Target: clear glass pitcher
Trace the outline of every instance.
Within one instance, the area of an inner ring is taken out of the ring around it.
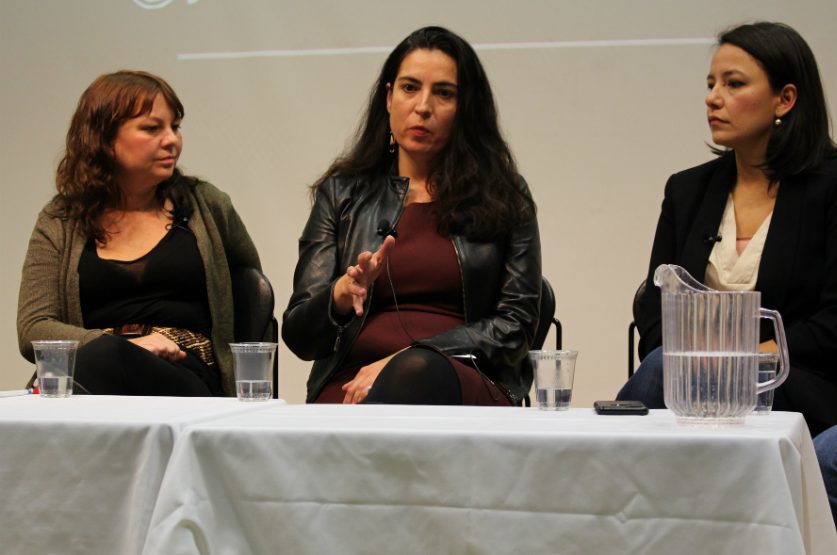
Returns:
[[[681,267],[674,265],[661,265],[655,271],[654,284],[661,288],[662,309],[664,396],[666,406],[676,414],[681,421],[703,423],[739,423],[755,408],[758,394],[776,388],[784,382],[789,370],[787,347],[781,316],[777,311],[760,308],[760,292],[715,291],[698,282]],[[759,318],[767,318],[773,321],[779,353],[779,362],[776,378],[758,384]]]

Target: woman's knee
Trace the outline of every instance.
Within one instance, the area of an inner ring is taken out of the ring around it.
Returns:
[[[449,360],[443,355],[432,349],[418,348],[410,348],[396,355],[386,364],[370,389],[367,402],[406,404],[461,404],[461,397],[458,378]]]
[[[151,357],[157,358],[154,354],[122,337],[105,334],[79,348],[77,355],[77,363],[82,362],[95,367],[103,365],[111,366],[128,363],[132,361],[139,361]]]
[[[834,475],[837,475],[837,426],[833,426],[819,434],[814,439],[814,445],[818,461],[824,473],[827,471]]]
[[[430,376],[441,373],[448,373],[453,371],[446,357],[434,350],[422,348],[409,348],[395,355],[383,369],[381,374],[397,374],[400,379],[424,379]]]
[[[650,352],[643,360],[637,370],[624,385],[617,395],[618,400],[640,400],[650,408],[665,408],[663,390],[663,361],[662,348],[658,347]]]

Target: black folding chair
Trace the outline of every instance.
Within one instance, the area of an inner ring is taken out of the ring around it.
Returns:
[[[540,315],[532,347],[532,349],[538,350],[543,347],[551,325],[554,325],[556,330],[556,349],[560,350],[562,347],[562,326],[560,320],[554,316],[556,307],[556,298],[553,290],[547,279],[543,276],[542,285],[540,307]]]
[[[268,279],[260,270],[250,267],[235,267],[231,271],[234,311],[234,337],[236,342],[270,341],[278,343],[278,322],[274,315],[274,295],[272,287]],[[273,373],[273,398],[278,398],[278,352],[274,358]]]
[[[633,375],[635,370],[636,348],[637,344],[636,333],[637,326],[634,320],[630,322],[628,329],[628,375],[629,379]],[[640,298],[644,295],[647,284],[647,280],[643,280],[638,287],[633,300],[632,307],[632,311],[635,317],[637,311],[637,304]]]

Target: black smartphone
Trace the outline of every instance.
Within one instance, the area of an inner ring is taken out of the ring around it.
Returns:
[[[642,402],[638,401],[625,400],[619,401],[594,401],[594,408],[599,415],[648,415],[648,409]]]

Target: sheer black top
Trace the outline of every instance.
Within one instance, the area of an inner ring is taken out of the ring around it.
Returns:
[[[127,324],[146,324],[182,328],[211,336],[211,321],[207,293],[205,272],[195,236],[186,227],[174,226],[150,252],[132,262],[101,259],[97,253],[95,243],[92,239],[87,242],[79,263],[80,292],[84,326],[89,329],[98,329]]]

